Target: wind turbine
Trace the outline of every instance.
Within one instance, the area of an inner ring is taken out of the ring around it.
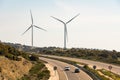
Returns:
[[[33,49],[33,27],[35,27],[42,30],[46,31],[46,30],[33,24],[33,18],[31,10],[30,11],[31,19],[32,23],[31,26],[21,35],[25,34],[31,27],[31,43]]]
[[[67,24],[69,23],[78,16],[80,15],[80,13],[78,14],[71,19],[69,21],[65,22],[55,17],[51,16],[53,18],[62,23],[63,23],[64,27],[64,49],[66,49],[66,40],[68,36],[67,29]]]

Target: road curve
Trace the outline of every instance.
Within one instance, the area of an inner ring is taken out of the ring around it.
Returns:
[[[60,80],[94,80],[84,72],[81,70],[80,73],[74,73],[75,66],[69,64],[59,61],[51,59],[40,57],[40,59],[46,61],[50,64],[55,65],[53,66],[57,66],[58,70],[57,68],[58,71],[59,77]],[[70,71],[64,71],[64,67],[66,66],[69,66],[70,67]]]
[[[57,58],[60,58],[68,60],[72,60],[73,61],[85,63],[92,67],[94,65],[98,66],[97,67],[97,69],[104,69],[109,70],[108,67],[108,66],[112,66],[112,68],[111,72],[115,73],[119,75],[120,75],[120,66],[118,66],[111,64],[105,63],[94,61],[82,59],[75,58],[65,57],[56,56],[50,55],[43,55],[46,56]]]

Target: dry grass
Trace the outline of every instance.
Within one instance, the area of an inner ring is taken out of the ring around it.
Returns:
[[[10,60],[4,57],[0,56],[0,80],[16,80],[20,78],[25,74],[29,74],[28,73],[32,66],[32,63],[25,59],[21,57],[23,59],[20,61],[16,61]]]

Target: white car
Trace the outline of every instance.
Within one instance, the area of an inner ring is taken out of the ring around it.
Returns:
[[[65,71],[69,71],[70,69],[69,65],[68,67],[67,65],[64,69]]]

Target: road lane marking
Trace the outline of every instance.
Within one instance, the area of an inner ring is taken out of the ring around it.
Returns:
[[[61,69],[63,68],[59,66],[60,68],[63,72],[66,78],[66,80],[68,80],[68,78],[66,72],[65,73],[64,69]]]

